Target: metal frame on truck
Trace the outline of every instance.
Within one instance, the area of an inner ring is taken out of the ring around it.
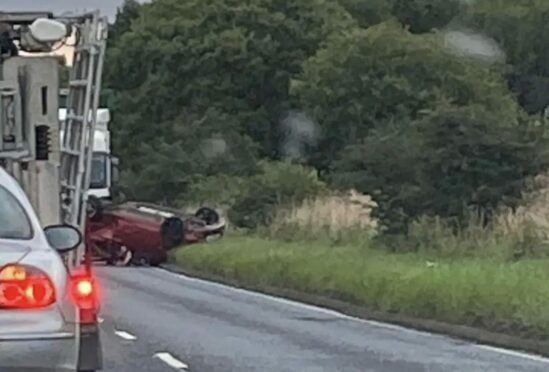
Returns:
[[[0,56],[0,137],[0,160],[8,171],[21,183],[41,218],[77,226],[84,232],[86,217],[86,192],[89,187],[94,135],[101,87],[101,79],[107,39],[108,21],[97,12],[89,13],[75,17],[56,17],[46,12],[0,12],[0,45],[14,44],[17,48],[6,48]],[[58,58],[49,54],[61,45],[67,45],[69,39],[73,39],[72,48],[73,52],[66,106],[66,118],[60,125],[58,118],[59,77]],[[61,40],[53,41],[46,38],[57,30],[45,27],[44,39],[38,40],[32,34],[33,28],[44,24],[43,20],[54,20],[66,25],[66,33]],[[88,262],[84,243],[67,261],[72,268]]]

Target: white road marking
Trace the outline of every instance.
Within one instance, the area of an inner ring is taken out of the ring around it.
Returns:
[[[137,337],[127,332],[123,331],[117,331],[119,330],[115,331],[115,334],[121,338],[125,340],[132,341],[136,340],[137,338]]]
[[[155,358],[159,359],[169,366],[175,369],[183,370],[187,370],[189,368],[188,365],[177,359],[173,357],[170,353],[164,352],[160,352],[155,354],[153,358]]]
[[[510,356],[515,357],[532,360],[532,361],[544,363],[549,363],[549,359],[538,355],[522,352],[505,349],[490,346],[486,345],[475,345],[476,347],[481,349],[498,353]]]
[[[104,319],[100,317],[98,319],[98,323],[101,324],[104,322]]]
[[[423,331],[415,330],[392,324],[363,319],[347,315],[337,311],[286,299],[230,286],[202,279],[190,277],[186,275],[172,272],[161,268],[155,268],[154,270],[185,280],[192,282],[196,282],[246,295],[260,298],[303,309],[347,320],[354,321],[384,329],[394,330],[411,334],[433,337],[446,337],[446,336]],[[478,344],[471,344],[471,346],[484,350],[498,353],[519,358],[526,359],[542,363],[549,364],[549,358],[538,355]]]

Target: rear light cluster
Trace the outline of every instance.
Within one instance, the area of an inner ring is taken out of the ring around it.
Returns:
[[[83,273],[84,274],[77,274],[72,276],[70,288],[70,292],[72,299],[79,310],[80,316],[80,324],[94,324],[97,322],[98,304],[98,296],[96,284],[91,275]]]
[[[56,299],[56,294],[54,285],[47,275],[38,269],[27,265],[15,264],[11,264],[0,268],[0,309],[34,309],[47,307],[55,303]],[[97,321],[98,305],[98,297],[96,284],[92,276],[86,273],[78,273],[71,276],[69,283],[69,292],[73,302],[79,310],[80,324],[95,324]]]
[[[56,297],[54,285],[45,273],[36,268],[25,265],[12,264],[0,268],[0,308],[7,309],[31,309],[47,307],[55,302]]]

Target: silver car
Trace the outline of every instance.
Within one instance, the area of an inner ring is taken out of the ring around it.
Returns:
[[[15,180],[0,168],[0,372],[93,371],[101,368],[101,351],[97,321],[97,302],[92,275],[70,273],[60,255],[77,247],[82,241],[80,231],[68,226],[54,226],[43,229],[28,199]]]

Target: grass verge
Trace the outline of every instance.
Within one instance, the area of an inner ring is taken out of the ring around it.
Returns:
[[[549,329],[549,260],[522,260],[517,262],[485,258],[437,259],[421,254],[393,254],[370,248],[350,246],[332,246],[326,243],[315,243],[283,242],[252,237],[231,237],[213,243],[182,248],[175,252],[175,261],[178,266],[195,273],[205,273],[253,289],[272,288],[285,289],[336,300],[380,314],[403,317],[413,319],[424,319],[447,324],[462,325],[537,341],[541,348],[527,347],[545,355]]]

